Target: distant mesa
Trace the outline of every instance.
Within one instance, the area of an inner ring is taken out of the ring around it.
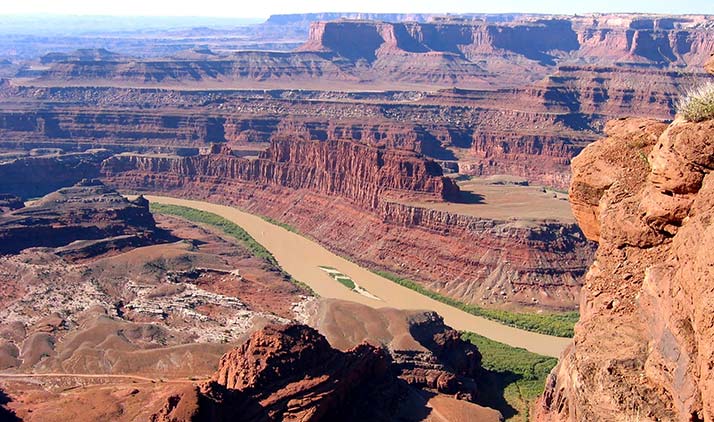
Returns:
[[[476,89],[488,89],[517,86],[543,78],[561,66],[622,66],[630,68],[672,69],[700,69],[708,57],[712,36],[701,16],[682,18],[626,15],[567,16],[525,15],[394,15],[338,13],[334,14],[274,15],[266,23],[266,28],[284,22],[291,25],[309,25],[307,40],[292,52],[260,51],[248,48],[223,54],[207,45],[172,55],[173,59],[133,59],[102,49],[83,49],[70,53],[49,53],[39,60],[50,69],[21,69],[17,77],[33,78],[45,84],[54,81],[65,83],[86,82],[127,85],[183,84],[187,83],[270,82],[296,86],[309,82],[353,84],[358,85],[421,86],[435,89],[460,86]]]
[[[126,57],[102,48],[97,49],[79,49],[70,53],[63,53],[55,52],[46,54],[39,59],[42,64],[49,64],[63,62],[98,61],[117,61]]]
[[[83,179],[73,187],[63,188],[40,199],[26,207],[22,207],[9,195],[4,195],[0,207],[8,210],[0,215],[0,254],[13,254],[32,247],[59,248],[58,252],[69,255],[87,252],[67,247],[75,241],[108,240],[106,248],[119,248],[123,246],[138,246],[153,243],[160,240],[162,233],[157,228],[153,217],[149,211],[148,203],[143,197],[133,202],[126,199],[97,179]]]
[[[204,46],[179,52],[172,57],[179,59],[186,60],[209,60],[224,57],[213,51],[207,46]]]

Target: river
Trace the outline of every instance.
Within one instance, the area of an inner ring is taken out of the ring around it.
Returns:
[[[458,330],[469,331],[512,346],[524,348],[532,352],[548,356],[559,357],[561,353],[571,341],[570,339],[541,334],[519,329],[473,315],[427,297],[382,277],[331,252],[316,242],[268,222],[257,216],[244,212],[232,207],[197,201],[158,196],[144,196],[151,202],[189,207],[216,214],[240,226],[256,240],[272,253],[282,268],[296,279],[307,284],[322,297],[347,300],[361,303],[374,308],[385,307],[416,310],[433,310],[440,314],[448,325]],[[362,288],[378,298],[378,300],[351,290],[333,279],[321,266],[333,267],[349,277]]]

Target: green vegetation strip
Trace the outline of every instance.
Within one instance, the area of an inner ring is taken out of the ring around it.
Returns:
[[[234,238],[253,255],[264,260],[273,267],[277,269],[294,284],[316,296],[318,295],[306,284],[295,279],[283,270],[271,252],[258,242],[239,226],[228,220],[213,213],[182,206],[152,203],[151,202],[150,207],[151,212],[155,213],[173,215],[194,222],[212,226],[220,230],[224,233]]]
[[[329,276],[351,290],[356,290],[356,285],[353,280],[349,277],[343,274],[334,268],[326,266],[318,266],[324,270],[329,270],[325,272],[327,272]]]
[[[487,371],[489,386],[487,400],[491,406],[501,411],[508,420],[516,421],[528,421],[528,413],[532,404],[543,392],[546,378],[552,369],[558,362],[556,358],[539,355],[525,350],[494,341],[474,333],[466,332],[461,335],[464,340],[469,341],[477,346],[482,355],[482,365]]]
[[[275,225],[295,234],[299,234],[304,237],[304,236],[297,231],[297,229],[290,225],[286,223],[283,223],[279,221],[272,218],[266,216],[262,216],[258,215],[260,218],[269,223]]]
[[[467,304],[428,289],[414,281],[400,277],[392,273],[384,271],[372,271],[377,274],[394,282],[433,299],[471,314],[493,320],[517,328],[544,334],[562,337],[572,337],[575,323],[579,320],[579,312],[533,314],[483,308],[477,305]]]
[[[433,291],[413,281],[386,271],[371,270],[376,274],[428,297],[471,314],[493,320],[513,327],[543,334],[565,337],[572,337],[574,325],[579,320],[579,314],[575,312],[535,314],[522,313],[484,308],[479,306],[465,303]],[[280,268],[272,254],[255,240],[239,226],[215,214],[181,206],[159,204],[151,203],[151,209],[156,212],[176,215],[190,220],[215,226],[239,240],[252,252],[265,259],[273,265]],[[265,221],[305,237],[293,227],[268,217],[262,216]],[[296,280],[292,281],[315,295],[317,294],[305,284]],[[350,289],[355,289],[344,281],[337,280]],[[343,258],[351,260],[348,256]]]

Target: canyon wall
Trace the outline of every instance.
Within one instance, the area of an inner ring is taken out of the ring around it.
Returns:
[[[596,259],[586,276],[580,306],[581,318],[575,329],[574,341],[548,379],[546,391],[539,404],[536,421],[593,421],[626,420],[655,421],[710,421],[714,419],[714,355],[712,307],[714,303],[711,274],[712,212],[714,205],[714,185],[711,172],[714,167],[714,120],[692,123],[679,118],[669,126],[655,121],[633,119],[612,122],[606,130],[608,137],[589,146],[573,161],[573,179],[571,187],[573,210],[585,234],[599,243]]]
[[[168,174],[176,178],[188,178],[199,176],[208,179],[274,185],[298,190],[303,189],[318,193],[342,198],[367,209],[376,209],[380,201],[386,198],[401,199],[441,200],[459,197],[459,189],[451,179],[443,177],[441,169],[437,164],[410,152],[371,147],[356,142],[342,141],[275,140],[257,159],[234,157],[228,148],[215,144],[208,153],[189,157],[122,155],[111,157],[102,164],[103,175],[110,177],[128,171],[135,171],[140,174]]]
[[[501,305],[509,302],[524,306],[571,308],[577,299],[581,276],[590,261],[591,247],[574,225],[560,222],[529,222],[485,219],[429,209],[428,202],[459,199],[458,189],[450,179],[442,177],[438,166],[411,153],[369,147],[351,142],[293,141],[273,141],[271,147],[257,159],[234,157],[218,147],[210,154],[193,157],[167,157],[127,154],[114,156],[104,161],[101,172],[106,181],[125,190],[154,192],[235,205],[247,210],[291,225],[304,234],[316,239],[338,253],[348,256],[370,267],[382,268],[412,277],[432,289],[467,302]],[[422,206],[404,205],[406,201],[426,204]]]
[[[63,187],[71,186],[85,178],[93,178],[99,175],[98,168],[100,162],[111,154],[104,150],[90,150],[83,153],[66,154],[59,156],[46,156],[26,157],[0,162],[0,193],[17,195],[26,199],[41,196]]]
[[[491,92],[451,90],[428,94],[419,92],[371,94],[307,91],[298,94],[281,90],[262,93],[243,91],[211,91],[205,92],[141,89],[95,88],[35,88],[9,87],[0,90],[0,101],[3,105],[0,115],[0,146],[12,150],[26,150],[34,148],[60,148],[69,151],[100,147],[116,152],[124,151],[170,153],[189,155],[213,142],[225,143],[241,154],[256,155],[273,139],[332,140],[353,140],[367,145],[415,151],[438,160],[448,169],[466,174],[485,175],[509,173],[525,177],[534,182],[563,188],[567,187],[569,159],[596,135],[590,130],[583,131],[582,115],[562,116],[561,110],[549,111],[538,101],[532,101],[517,111],[503,109],[503,103],[522,100],[525,96],[515,91]],[[100,104],[101,110],[86,107],[88,102]]]
[[[489,22],[478,19],[441,19],[430,22],[377,22],[348,20],[327,22],[316,22],[311,25],[307,42],[301,47],[301,51],[331,52],[343,57],[378,61],[392,54],[424,53],[426,57],[436,54],[453,54],[471,61],[488,56],[495,56],[495,63],[484,63],[487,69],[494,69],[516,56],[542,67],[552,66],[555,62],[576,58],[591,62],[595,59],[599,65],[620,63],[624,64],[671,65],[699,67],[704,64],[714,44],[714,39],[706,28],[707,16],[681,16],[668,19],[633,15],[588,15],[580,17],[550,16],[528,17],[511,22]],[[369,40],[356,49],[351,40],[359,38]]]
[[[44,57],[48,70],[33,80],[5,80],[0,87],[0,147],[13,151],[57,147],[71,152],[100,147],[115,152],[164,153],[191,155],[214,142],[228,144],[236,154],[256,157],[274,140],[353,141],[376,147],[413,151],[437,160],[445,171],[477,176],[509,174],[526,178],[529,182],[565,190],[570,181],[569,160],[601,134],[605,121],[625,115],[671,119],[676,96],[694,80],[706,78],[696,67],[707,60],[712,38],[705,16],[652,17],[625,14],[570,17],[554,16],[475,16],[435,18],[428,22],[392,22],[353,20],[314,23],[308,41],[295,53],[252,52],[216,53],[200,48],[181,56],[140,60],[97,49]]]
[[[676,97],[694,81],[709,77],[699,71],[714,41],[705,16],[652,17],[622,14],[573,17],[537,16],[435,18],[428,22],[396,22],[349,20],[313,23],[307,43],[293,53],[256,52],[216,53],[201,48],[181,56],[140,60],[101,50],[46,56],[48,69],[26,79],[5,81],[1,86],[0,145],[7,148],[58,147],[68,149],[99,147],[117,151],[190,153],[213,142],[224,142],[253,155],[272,139],[286,136],[325,140],[354,140],[372,145],[411,150],[439,160],[446,169],[469,175],[513,174],[537,183],[563,189],[569,184],[569,160],[601,133],[605,121],[626,115],[672,119]]]

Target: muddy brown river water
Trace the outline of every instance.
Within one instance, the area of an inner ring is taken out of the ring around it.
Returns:
[[[387,307],[402,309],[414,309],[433,310],[440,314],[448,325],[458,330],[470,331],[500,342],[544,355],[558,357],[572,339],[569,339],[535,333],[511,327],[483,318],[475,316],[427,297],[382,277],[331,252],[316,242],[268,222],[259,217],[228,206],[219,205],[205,202],[149,195],[145,197],[151,202],[189,207],[213,213],[233,222],[241,227],[273,254],[283,269],[297,279],[307,284],[322,297],[354,301],[374,308]],[[378,300],[351,290],[333,279],[320,266],[333,267],[353,280],[372,295],[376,296]]]

